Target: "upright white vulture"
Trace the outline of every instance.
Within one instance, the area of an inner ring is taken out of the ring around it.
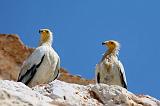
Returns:
[[[18,82],[21,82],[29,86],[30,87],[32,87],[36,85],[48,83],[54,80],[58,77],[60,68],[60,59],[58,55],[52,47],[52,43],[53,37],[52,32],[48,29],[40,29],[39,32],[41,36],[40,41],[39,47],[36,48],[33,52],[24,62],[21,68],[21,70],[18,78]]]
[[[118,53],[120,49],[120,45],[117,41],[113,40],[108,40],[110,41],[106,41],[101,44],[104,45],[108,48],[108,49],[104,55],[103,56],[101,60],[96,66],[96,82],[99,83],[104,83],[110,85],[118,85],[123,87],[127,89],[127,84],[124,68],[122,64],[118,58]]]

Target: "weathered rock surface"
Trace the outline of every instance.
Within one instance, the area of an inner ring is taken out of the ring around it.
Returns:
[[[9,79],[16,80],[18,76],[20,69],[21,65],[26,57],[28,57],[28,55],[34,50],[30,48],[28,48],[25,46],[23,44],[20,40],[17,35],[13,35],[7,34],[9,35],[4,34],[0,34],[0,79]]]
[[[105,84],[91,84],[86,86],[82,85],[67,83],[62,81],[56,80],[50,83],[51,84],[38,85],[32,88],[32,89],[19,82],[9,81],[5,80],[1,80],[0,83],[0,106],[160,106],[160,101],[159,101],[152,97],[143,95],[139,96],[137,96],[133,94],[125,89],[119,86],[113,85],[115,86],[109,86]]]
[[[34,91],[38,91],[38,92],[51,98],[55,100],[60,100],[58,101],[64,100],[74,106],[160,106],[160,101],[156,100],[156,99],[149,96],[144,96],[146,95],[141,96],[137,96],[123,88],[119,86],[115,85],[111,85],[111,86],[104,84],[90,84],[86,86],[83,85],[73,84],[68,83],[57,80],[47,85],[41,86],[37,86],[33,88]]]
[[[47,102],[51,102],[52,100],[48,97],[46,97],[34,91],[32,91],[32,89],[28,87],[21,83],[10,81],[5,80],[7,81],[5,81],[1,80],[0,83],[0,106],[26,106],[24,105],[28,106],[32,106],[33,105],[37,106],[44,105],[42,106],[47,105],[48,105]]]

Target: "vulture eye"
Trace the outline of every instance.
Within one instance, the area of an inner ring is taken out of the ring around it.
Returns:
[[[46,33],[49,33],[48,29],[47,31],[46,29]]]
[[[115,43],[111,42],[109,43],[113,44]]]

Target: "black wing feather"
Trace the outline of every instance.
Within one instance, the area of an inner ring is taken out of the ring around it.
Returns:
[[[122,86],[127,89],[127,86],[124,80],[123,75],[120,68],[119,67],[120,71],[120,75]]]
[[[59,58],[56,66],[57,71],[56,69],[55,74],[56,74],[54,80],[58,78],[60,73],[60,60]]]
[[[18,82],[22,82],[27,85],[32,79],[37,71],[37,69],[41,64],[43,60],[45,55],[44,54],[39,64],[35,65],[35,64],[28,70],[27,71],[25,74],[18,79]],[[27,81],[26,79],[24,83],[24,78],[27,78]]]
[[[59,76],[59,70],[56,71],[58,71],[55,78],[54,79],[54,80],[58,78]]]
[[[100,73],[98,71],[97,78],[97,82],[100,83]]]

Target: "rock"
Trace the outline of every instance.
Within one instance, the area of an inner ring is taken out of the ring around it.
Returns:
[[[34,49],[33,48],[29,48],[23,44],[18,35],[12,34],[0,34],[0,79],[13,80],[17,80],[20,70],[20,68],[24,60],[32,53]],[[81,77],[69,74],[65,69],[61,68],[60,73],[61,73],[61,77],[60,75],[59,80],[65,81],[71,83],[75,83],[79,84],[86,85],[90,83],[94,83],[94,80],[89,80],[82,78]]]
[[[47,85],[37,86],[34,87],[33,90],[38,92],[55,100],[60,102],[61,101],[65,101],[70,104],[74,106],[160,106],[160,101],[159,101],[152,97],[143,95],[144,96],[137,96],[123,88],[119,86],[115,85],[111,85],[111,86],[104,84],[91,84],[86,86],[82,85],[68,83],[57,80],[54,81]]]
[[[0,106],[70,106],[70,105],[63,101],[63,100],[59,102],[54,100],[49,97],[43,95],[36,91],[33,91],[33,90],[22,83],[18,82],[11,81],[5,80],[0,80]]]
[[[104,84],[90,84],[86,86],[77,84],[63,82],[63,81],[56,80],[48,84],[38,85],[32,88],[32,89],[20,82],[17,82],[5,80],[0,80],[0,106],[160,106],[160,101],[154,98],[147,95],[141,95],[137,96],[123,88],[119,86],[115,85],[111,85],[111,86]]]
[[[50,102],[53,100],[48,97],[42,95],[34,91],[32,91],[32,89],[28,87],[21,83],[16,82],[12,81],[2,80],[0,82],[0,106],[26,106],[24,105],[29,106],[45,106],[49,104],[46,102]]]
[[[33,88],[34,91],[38,91],[38,92],[51,98],[58,101],[63,101],[61,100],[68,102],[68,103],[73,105],[74,106],[94,106],[95,104],[100,105],[101,105],[97,100],[90,98],[90,95],[88,91],[88,87],[87,87],[83,85],[73,84],[64,82],[57,80],[49,84],[44,86],[37,86]]]
[[[17,35],[5,34],[0,34],[0,79],[17,80],[18,74],[19,74],[20,68],[24,60],[25,59],[26,59],[33,50],[32,48],[29,48],[23,45],[23,43],[22,43]]]

